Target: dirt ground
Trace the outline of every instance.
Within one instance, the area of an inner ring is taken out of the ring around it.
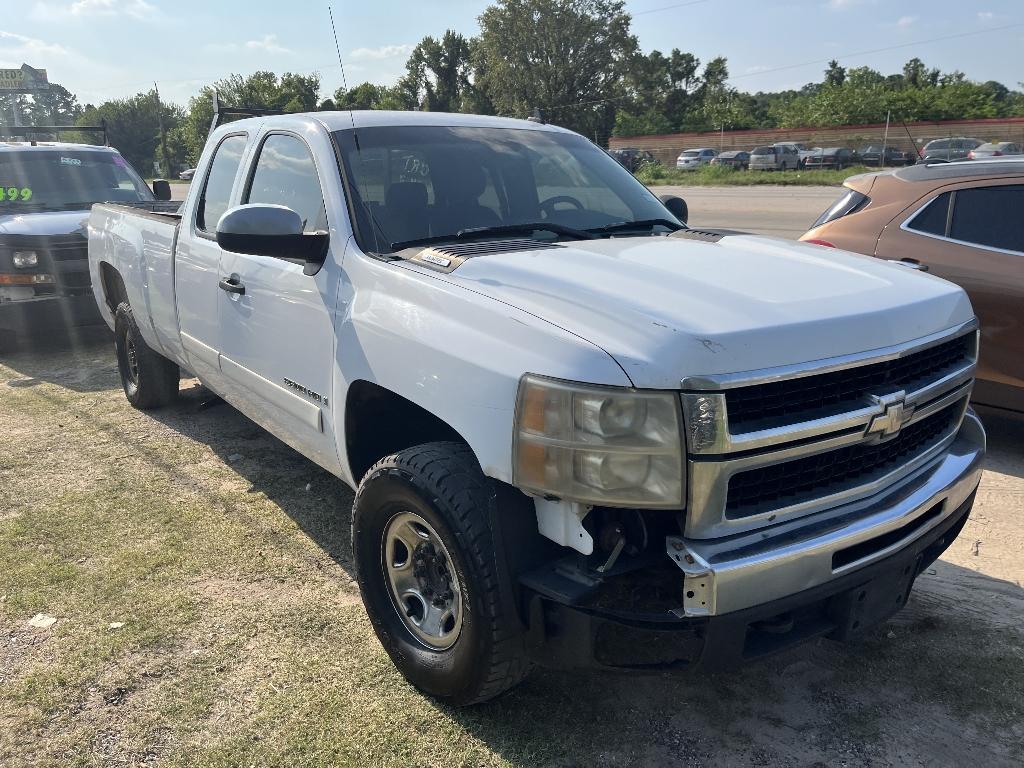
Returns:
[[[120,391],[110,342],[101,335],[73,348],[57,348],[0,358],[0,766],[60,765],[549,766],[556,768],[631,766],[1020,766],[1024,760],[1024,525],[1024,420],[985,411],[991,452],[971,522],[939,563],[920,577],[908,608],[857,645],[840,645],[823,640],[726,675],[657,674],[638,676],[536,672],[521,686],[492,704],[452,711],[417,694],[394,670],[372,634],[353,583],[348,533],[351,491],[226,405],[213,405],[197,381],[182,381],[183,400],[172,408],[145,415],[130,408]],[[39,614],[56,620],[47,628],[29,624]]]

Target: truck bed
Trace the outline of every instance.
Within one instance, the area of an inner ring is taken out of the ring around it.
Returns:
[[[109,264],[122,278],[126,294],[132,307],[146,307],[152,323],[139,322],[140,330],[147,344],[172,360],[181,360],[181,352],[175,307],[174,254],[181,218],[179,201],[148,201],[136,203],[104,203],[93,205],[89,220],[89,264],[94,293],[103,316],[113,328],[113,319],[104,296],[103,264]]]

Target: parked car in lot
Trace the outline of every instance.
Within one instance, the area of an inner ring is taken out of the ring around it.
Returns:
[[[926,163],[954,162],[968,159],[969,153],[983,144],[981,140],[970,138],[949,138],[930,141],[919,150],[919,163]]]
[[[417,112],[354,112],[281,115],[235,121],[211,133],[183,208],[175,215],[110,204],[95,205],[89,224],[89,259],[97,305],[114,333],[122,387],[133,406],[148,409],[173,402],[182,369],[306,456],[356,489],[352,522],[355,573],[373,629],[398,668],[417,687],[456,706],[489,699],[521,681],[531,665],[620,667],[736,664],[820,635],[850,640],[904,606],[915,579],[957,536],[970,512],[984,454],[984,429],[967,407],[976,356],[976,319],[961,288],[891,264],[788,241],[687,229],[680,198],[661,201],[588,139],[555,126],[493,117]]]
[[[972,160],[987,159],[997,157],[1018,155],[1022,155],[1022,145],[1011,142],[994,142],[982,144],[968,152],[968,159]]]
[[[799,142],[776,142],[773,146],[782,147],[790,147],[796,150],[801,167],[805,164],[806,160],[816,152],[818,152],[820,148],[811,148],[804,144]]]
[[[801,163],[798,151],[791,145],[758,146],[750,153],[749,164],[749,170],[794,170],[800,167]]]
[[[710,164],[728,167],[739,170],[745,170],[749,168],[750,153],[745,151],[727,151],[719,154],[711,160]]]
[[[860,163],[867,166],[888,167],[900,167],[916,162],[916,157],[911,153],[907,153],[894,146],[869,145],[862,148],[857,152]]]
[[[684,170],[695,170],[710,163],[718,154],[716,150],[709,148],[699,148],[697,149],[685,150],[678,156],[676,164],[677,169]]]
[[[818,169],[827,168],[839,170],[855,164],[859,161],[858,155],[854,150],[844,147],[822,148],[805,160],[804,167],[808,169]]]
[[[86,227],[90,208],[96,201],[143,202],[155,200],[152,191],[117,151],[109,147],[77,143],[0,140],[0,337],[0,347],[9,347],[27,338],[66,334],[70,328],[103,324],[90,288],[87,254]]]
[[[196,169],[194,168],[183,170],[179,175],[179,179],[186,181],[191,181],[194,176]]]
[[[660,164],[652,153],[648,151],[634,148],[621,148],[609,150],[609,154],[626,169],[634,174],[643,164]]]
[[[974,397],[977,402],[1024,411],[1024,215],[1024,158],[926,166],[921,165],[847,179],[842,196],[802,238],[890,260],[899,260],[962,285],[971,298],[981,324],[981,355]]]

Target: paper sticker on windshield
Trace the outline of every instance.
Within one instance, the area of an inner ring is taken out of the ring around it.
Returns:
[[[31,200],[33,193],[31,188],[28,188],[0,186],[0,202],[28,202]]]
[[[62,165],[77,166],[83,165],[81,159],[76,158],[64,157],[60,157],[60,162]]]

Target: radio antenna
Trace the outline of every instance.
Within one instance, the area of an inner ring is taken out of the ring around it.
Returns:
[[[332,31],[343,82],[343,86],[346,92],[348,92],[347,79],[342,58],[339,41],[333,16],[333,9],[329,4],[328,8]],[[354,114],[350,104],[349,109],[353,132],[355,136],[355,129]],[[356,139],[356,144],[358,149],[358,139]]]
[[[373,234],[375,245],[378,241],[378,231],[386,244],[392,242],[377,220],[369,206],[362,197],[361,191],[356,188],[355,193],[359,199],[374,229]],[[338,59],[345,91],[348,92],[347,80],[334,18],[332,5],[327,5]],[[354,117],[354,112],[350,104],[349,110],[354,143],[357,152],[361,158],[361,148],[358,138]]]

